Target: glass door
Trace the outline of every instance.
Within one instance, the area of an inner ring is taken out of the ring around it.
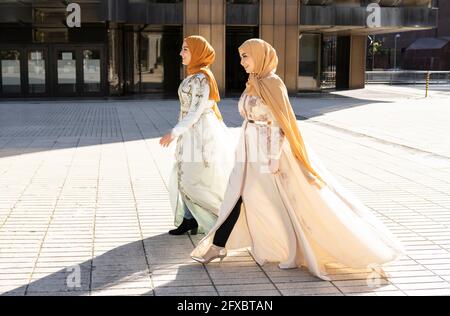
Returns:
[[[20,95],[22,91],[22,87],[21,60],[22,54],[20,50],[16,49],[0,49],[0,94],[4,96],[9,96]]]
[[[104,54],[102,45],[75,45],[65,46],[59,45],[53,48],[54,68],[53,72],[54,76],[53,83],[54,94],[58,96],[97,96],[105,94],[106,81],[106,77],[104,65]]]
[[[26,93],[30,95],[42,95],[47,94],[48,90],[47,85],[47,73],[48,75],[47,66],[47,48],[32,48],[27,50],[27,76]]]
[[[82,87],[83,93],[99,93],[102,89],[101,84],[102,86],[101,52],[99,49],[83,49],[82,55],[83,57],[83,76]]]
[[[56,84],[56,93],[59,95],[73,95],[77,94],[77,66],[76,49],[58,49],[56,55],[56,65],[57,69]]]

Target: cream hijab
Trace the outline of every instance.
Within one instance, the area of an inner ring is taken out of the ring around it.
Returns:
[[[326,184],[313,168],[308,157],[303,139],[297,125],[297,121],[290,103],[286,87],[280,77],[275,74],[276,68],[278,64],[278,58],[275,49],[268,43],[260,39],[251,39],[244,42],[239,48],[239,52],[251,56],[255,63],[255,72],[250,74],[246,85],[245,93],[251,95],[260,97],[265,104],[270,108],[288,141],[294,155],[307,175],[310,182],[322,187]]]

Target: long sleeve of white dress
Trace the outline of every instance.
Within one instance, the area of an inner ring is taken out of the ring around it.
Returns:
[[[194,124],[198,122],[205,109],[211,107],[211,102],[209,102],[209,96],[210,90],[208,82],[206,78],[202,75],[193,77],[192,83],[189,86],[192,95],[192,99],[189,110],[183,117],[182,111],[180,114],[181,116],[179,121],[176,126],[172,130],[172,136],[177,137],[183,134],[191,128]]]
[[[279,168],[279,163],[280,159],[283,149],[285,139],[284,134],[281,129],[282,128],[276,127],[271,128],[268,143],[269,141],[269,171],[273,173],[278,172]]]

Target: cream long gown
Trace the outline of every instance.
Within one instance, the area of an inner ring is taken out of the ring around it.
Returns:
[[[199,224],[199,232],[208,232],[216,222],[219,208],[222,203],[228,180],[234,161],[233,154],[234,150],[232,137],[223,121],[219,120],[212,109],[215,101],[209,100],[210,90],[208,80],[202,73],[187,76],[180,85],[178,91],[180,102],[179,122],[172,130],[172,135],[178,138],[175,153],[176,161],[172,170],[169,185],[170,201],[175,214],[175,226],[179,226],[183,219],[184,211],[184,204],[188,207],[192,214]]]
[[[291,151],[289,143],[284,137],[269,108],[257,97],[243,94],[239,102],[239,110],[244,119],[242,131],[236,153],[236,162],[230,177],[223,203],[220,208],[218,221],[210,233],[203,238],[191,254],[193,256],[203,256],[211,244],[215,232],[228,216],[240,195],[243,200],[240,216],[226,244],[228,250],[249,247],[254,258],[261,265],[267,262],[278,262],[280,268],[290,268],[305,266],[315,275],[328,281],[326,265],[332,263],[337,263],[353,268],[365,268],[395,260],[404,250],[398,242],[373,214],[350,193],[343,189],[339,184],[320,163],[312,151],[308,150],[312,166],[328,185],[321,189],[310,183],[298,162]],[[279,168],[277,173],[270,172],[277,170],[277,164]],[[270,125],[265,124],[270,121]]]

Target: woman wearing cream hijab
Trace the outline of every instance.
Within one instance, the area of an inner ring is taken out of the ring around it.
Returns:
[[[327,269],[334,264],[351,268],[371,268],[396,259],[403,251],[402,247],[373,214],[352,195],[340,186],[305,145],[297,125],[284,83],[275,73],[278,61],[275,49],[261,39],[252,39],[243,43],[239,49],[241,64],[249,74],[246,88],[239,102],[239,110],[244,120],[234,168],[231,175],[216,225],[199,243],[191,254],[192,258],[202,263],[207,263],[216,258],[224,259],[228,250],[249,247],[253,257],[261,265],[267,262],[278,262],[280,268],[306,267],[316,276],[328,280]]]
[[[220,99],[216,81],[209,67],[214,62],[215,52],[211,45],[201,36],[190,36],[184,40],[181,53],[183,65],[187,66],[187,76],[180,85],[178,92],[181,105],[178,124],[171,131],[161,138],[160,143],[165,148],[177,137],[177,143],[175,156],[176,160],[171,177],[169,187],[171,204],[175,214],[175,224],[176,228],[168,232],[173,235],[180,235],[190,231],[192,235],[201,232],[208,232],[215,223],[220,205],[222,201],[233,162],[233,149],[230,145],[230,138],[217,104]]]

